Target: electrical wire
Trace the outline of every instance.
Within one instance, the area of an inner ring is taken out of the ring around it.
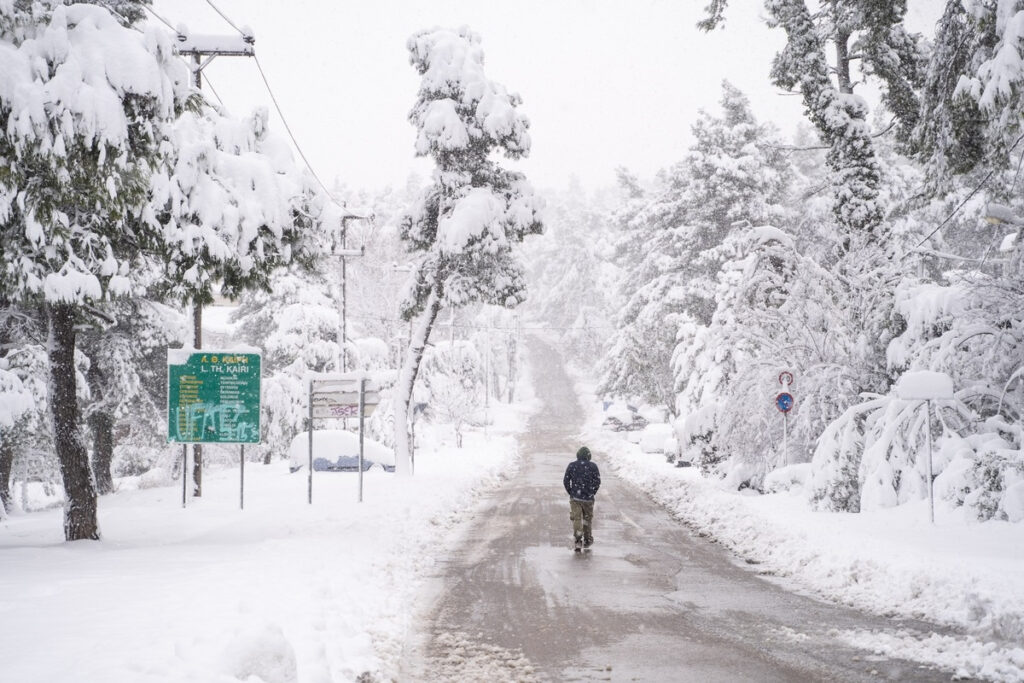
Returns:
[[[207,4],[211,6],[217,14],[218,14],[244,38],[250,37],[243,31],[222,11],[210,0],[206,0]]]
[[[450,328],[479,331],[565,331],[570,330],[607,332],[616,330],[615,326],[595,326],[591,325],[581,326],[555,326],[523,324],[516,326],[482,325],[476,325],[461,323],[453,323],[436,321],[432,327],[446,329]],[[396,318],[388,318],[377,316],[350,315],[346,318],[351,321],[356,321],[378,323],[389,323],[402,324],[409,321]]]
[[[919,242],[915,245],[915,249],[919,247],[926,242],[951,220],[964,205],[980,191],[981,191],[996,172],[995,168],[986,175],[959,205],[933,230]],[[1016,140],[1007,150],[1007,155],[1015,149],[1024,139],[1024,133],[1016,139]],[[912,251],[905,253],[913,253]]]
[[[297,140],[270,85],[265,72],[257,56],[253,53],[253,58],[265,87],[283,124],[286,131],[300,157],[308,170],[331,203],[344,210],[344,204],[335,199],[331,192],[316,172]],[[210,0],[206,0],[207,4],[227,23],[245,38],[250,37],[243,31],[221,10]],[[177,34],[177,29],[146,5],[142,5],[173,31]],[[211,84],[211,90],[222,106],[226,108],[223,102]]]
[[[147,4],[143,3],[142,7],[152,15],[164,24],[176,35],[179,33],[178,29],[160,15]]]
[[[218,102],[225,111],[228,109],[214,86],[207,75],[204,79],[204,83],[207,85]]]
[[[297,151],[311,174],[326,194],[327,198],[338,207],[344,209],[344,205],[335,199],[330,191],[313,168],[294,135],[290,126],[269,83],[265,73],[257,56],[254,53],[253,58],[265,86],[288,134]]]

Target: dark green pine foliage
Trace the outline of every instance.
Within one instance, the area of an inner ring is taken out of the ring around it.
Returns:
[[[125,26],[131,26],[141,21],[146,15],[146,10],[145,8],[152,5],[152,0],[79,0],[79,1],[102,6],[106,8]]]
[[[625,273],[621,288],[624,304],[602,374],[602,392],[665,405],[673,412],[675,391],[672,366],[680,325],[689,324],[708,325],[716,308],[714,281],[724,257],[719,248],[731,233],[778,220],[784,213],[782,206],[792,173],[772,128],[755,121],[747,97],[728,82],[723,83],[722,115],[718,117],[702,112],[692,129],[695,140],[684,159],[660,175],[660,186],[635,210],[626,211],[617,256]]]
[[[834,174],[835,216],[848,233],[874,235],[883,218],[878,201],[881,171],[872,142],[867,108],[863,100],[855,96],[851,65],[859,61],[863,75],[876,77],[882,89],[883,103],[892,112],[902,139],[907,139],[918,121],[920,108],[916,92],[923,80],[924,55],[919,37],[908,33],[902,23],[906,10],[905,0],[826,0],[814,14],[804,0],[765,0],[768,24],[782,28],[787,34],[787,44],[777,56],[771,71],[772,80],[782,88],[801,91],[809,120],[816,126],[829,148],[827,161]],[[712,0],[699,27],[709,31],[723,23],[727,0]],[[835,66],[830,65],[825,52],[830,46],[835,52]],[[851,248],[848,237],[843,249]]]
[[[76,334],[106,296],[130,294],[133,272],[145,267],[143,253],[157,249],[162,235],[155,225],[139,220],[149,193],[149,175],[157,162],[165,124],[182,108],[187,71],[166,49],[159,49],[113,19],[105,8],[48,1],[8,3],[0,6],[0,37],[8,46],[5,89],[0,104],[0,296],[20,306],[45,305],[49,328],[50,406],[55,447],[67,497],[64,518],[65,540],[99,539],[96,491],[81,430],[75,363]],[[99,97],[89,89],[72,90],[59,85],[73,78],[91,78],[92,88],[120,103],[123,116],[106,116],[100,124],[80,114],[75,97]],[[96,67],[116,52],[118,59],[134,59],[151,68],[160,81],[128,81]],[[34,89],[42,99],[51,86],[68,95],[50,100],[43,117],[33,116],[25,95]],[[88,74],[78,74],[84,64],[91,68]],[[45,33],[47,42],[31,40]]]
[[[928,111],[915,132],[914,140],[916,153],[932,167],[931,178],[936,181],[935,191],[947,190],[936,183],[977,170],[981,172],[1006,169],[1015,165],[1010,155],[1021,143],[1024,92],[1019,74],[1021,61],[1019,46],[1012,44],[1017,40],[1012,23],[1002,26],[995,3],[948,0],[944,13],[937,26],[934,48],[927,68],[923,91],[922,111]]]
[[[882,103],[895,117],[900,141],[907,141],[920,118],[920,100],[918,94],[923,83],[927,60],[920,35],[908,33],[902,22],[906,13],[906,0],[862,0],[852,4],[858,11],[860,33],[853,43],[851,52],[860,57],[864,75],[878,77],[882,90]]]
[[[922,97],[922,109],[929,114],[920,121],[914,136],[915,152],[940,172],[929,175],[934,179],[950,177],[948,172],[959,174],[968,172],[985,158],[987,149],[984,133],[984,118],[976,101],[956,88],[962,76],[974,70],[978,52],[994,43],[994,37],[982,38],[959,0],[950,0],[937,26],[936,39],[926,73]]]
[[[832,69],[826,58],[826,36],[820,32],[804,0],[767,0],[765,4],[770,22],[785,29],[788,39],[785,47],[776,57],[770,74],[775,84],[788,90],[800,89],[808,117],[821,133],[829,149],[827,160],[834,175],[835,200],[834,211],[840,224],[851,233],[874,233],[883,219],[878,200],[881,171],[873,148],[866,104],[858,97],[853,96],[848,63],[842,61],[848,49],[849,35],[841,12],[835,15],[837,32],[829,37],[834,39],[839,56],[838,85],[831,80]],[[847,250],[850,245],[848,240],[843,246]]]

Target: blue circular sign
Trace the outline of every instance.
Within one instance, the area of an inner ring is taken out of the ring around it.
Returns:
[[[777,409],[784,413],[788,412],[794,407],[795,401],[794,397],[789,392],[782,392],[777,395],[775,401]]]

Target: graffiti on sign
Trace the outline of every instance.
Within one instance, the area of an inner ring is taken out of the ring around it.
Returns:
[[[181,443],[260,443],[260,386],[261,360],[259,354],[218,352],[190,352],[185,363],[175,363],[169,360],[168,371],[168,441]]]

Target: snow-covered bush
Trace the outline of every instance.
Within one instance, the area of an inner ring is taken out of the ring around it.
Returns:
[[[799,463],[778,468],[768,473],[764,479],[763,488],[766,493],[776,493],[785,491],[802,492],[807,488],[811,475],[811,463]]]
[[[1020,446],[1021,429],[993,417],[982,422],[962,400],[932,402],[934,414],[929,422],[925,402],[904,400],[889,395],[873,397],[850,408],[827,428],[819,441],[811,466],[810,498],[817,509],[853,512],[885,508],[928,497],[928,477],[930,456],[936,499],[955,507],[963,506],[970,518],[982,521],[990,519],[1017,521],[1024,519],[1020,496],[1024,491],[1024,460]],[[933,452],[928,454],[927,429],[933,430]]]
[[[964,500],[965,507],[973,512],[978,520],[998,519],[1019,522],[1024,520],[1024,461],[1019,450],[1004,449],[1006,450],[991,449],[980,452],[974,461],[970,473],[971,490]]]
[[[683,461],[696,463],[703,475],[720,477],[725,475],[723,468],[728,456],[720,450],[715,442],[717,405],[713,403],[704,406],[676,420],[677,439]]]
[[[49,368],[46,350],[42,344],[23,343],[7,353],[0,363],[5,370],[0,372],[16,383],[10,386],[18,388],[20,394],[0,396],[0,400],[9,401],[9,405],[20,410],[10,424],[0,424],[0,458],[4,459],[9,479],[0,480],[1,497],[9,504],[18,502],[17,497],[7,498],[8,491],[30,482],[40,482],[49,493],[59,491],[61,484],[59,463],[54,453],[53,435],[50,429],[49,398],[47,380]],[[85,403],[90,397],[86,374],[90,363],[83,353],[76,352],[76,367],[78,400]]]
[[[453,343],[443,342],[427,348],[421,368],[421,381],[416,396],[428,405],[428,418],[434,421],[451,425],[455,433],[457,445],[461,447],[464,426],[482,422],[483,393],[483,369],[477,349],[469,342],[457,341]]]

